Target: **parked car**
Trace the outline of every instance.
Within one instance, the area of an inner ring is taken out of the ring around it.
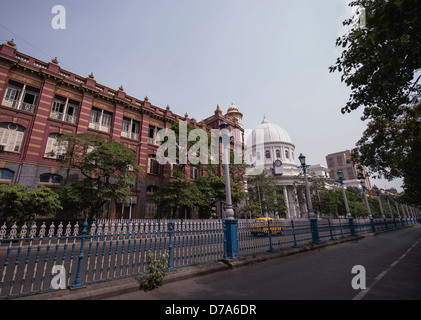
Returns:
[[[253,236],[268,236],[269,234],[269,229],[272,236],[274,234],[278,234],[282,235],[283,231],[282,224],[281,226],[281,221],[285,219],[275,219],[268,217],[260,217],[262,218],[258,218],[251,224],[250,229],[250,231]]]

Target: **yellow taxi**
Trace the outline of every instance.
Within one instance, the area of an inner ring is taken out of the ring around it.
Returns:
[[[271,235],[278,234],[282,235],[283,231],[283,229],[281,225],[281,221],[285,219],[275,219],[268,217],[260,217],[262,218],[258,218],[251,224],[250,229],[250,231],[253,236],[268,236],[270,229]]]

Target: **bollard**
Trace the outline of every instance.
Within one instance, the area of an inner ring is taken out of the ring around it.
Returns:
[[[225,219],[224,222],[224,235],[225,233],[224,240],[224,250],[225,248],[224,257],[226,259],[236,259],[237,257],[238,251],[237,230],[237,220],[233,219]]]
[[[314,218],[310,219],[310,226],[312,235],[312,239],[313,243],[318,243],[320,242],[319,233],[318,235],[317,219]]]

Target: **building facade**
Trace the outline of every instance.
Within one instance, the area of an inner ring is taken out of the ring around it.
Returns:
[[[294,219],[303,217],[307,211],[305,204],[300,203],[298,199],[297,182],[297,177],[302,171],[297,164],[295,154],[295,147],[289,135],[284,129],[268,120],[265,116],[261,124],[256,127],[248,138],[246,145],[245,158],[247,162],[257,168],[263,169],[271,176],[275,179],[277,185],[283,186],[283,196],[284,194],[287,209],[287,213],[278,213],[278,216],[290,219]],[[257,170],[257,174],[261,171]]]
[[[334,153],[326,155],[326,161],[331,178],[336,180],[339,179],[337,172],[339,170],[341,170],[343,174],[344,184],[348,186],[361,187],[360,181],[359,177],[362,176],[366,178],[364,179],[367,190],[371,190],[371,184],[366,170],[363,166],[359,166],[352,161],[351,156],[351,151],[349,150]]]
[[[147,97],[142,100],[126,94],[122,86],[116,90],[97,83],[93,74],[85,77],[69,72],[61,68],[56,57],[50,62],[45,62],[17,51],[13,40],[0,45],[0,183],[16,183],[34,188],[45,186],[58,189],[65,181],[65,173],[59,162],[62,156],[63,150],[58,150],[55,144],[57,137],[63,134],[90,132],[121,142],[136,153],[141,172],[139,178],[133,188],[130,200],[132,205],[128,208],[112,201],[104,210],[104,217],[115,218],[156,218],[158,214],[158,203],[153,195],[160,184],[170,179],[171,164],[161,165],[156,161],[156,152],[160,144],[157,138],[158,130],[168,128],[180,121],[208,131],[219,128],[219,124],[224,120],[230,125],[230,129],[237,129],[244,132],[241,125],[242,115],[238,110],[230,109],[231,113],[224,115],[218,106],[211,116],[201,121],[197,121],[186,114],[182,116],[173,113],[169,106],[161,108],[150,103]],[[186,173],[190,177],[192,168],[187,163],[185,167]],[[77,179],[80,173],[75,172],[70,173]]]

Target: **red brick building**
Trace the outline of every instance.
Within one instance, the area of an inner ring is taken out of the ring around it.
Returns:
[[[231,107],[225,117],[218,106],[211,116],[199,122],[185,114],[184,116],[174,114],[168,106],[164,109],[151,104],[146,96],[143,100],[127,95],[122,87],[116,90],[97,83],[92,73],[87,78],[70,72],[61,68],[57,59],[45,62],[17,51],[13,40],[0,45],[0,183],[17,183],[35,188],[42,185],[58,189],[64,182],[64,171],[59,165],[60,150],[54,150],[54,142],[59,134],[91,132],[123,143],[136,153],[142,172],[132,192],[133,205],[131,210],[132,218],[155,218],[157,214],[157,203],[154,198],[155,189],[167,178],[163,175],[170,170],[170,165],[157,165],[154,157],[158,148],[156,134],[159,129],[171,127],[175,123],[181,121],[206,130],[217,129],[224,119],[233,129],[237,128],[244,132],[241,123],[241,113],[235,108]],[[124,208],[119,204],[112,202],[104,210],[104,217],[115,218],[128,217],[129,208]],[[186,174],[190,173],[190,166],[186,165]]]

